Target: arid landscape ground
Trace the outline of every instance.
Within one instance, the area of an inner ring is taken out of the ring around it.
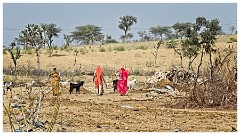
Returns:
[[[110,70],[116,72],[122,67],[124,67],[133,73],[138,72],[143,73],[161,71],[165,71],[171,69],[172,65],[179,66],[180,62],[179,55],[175,54],[173,49],[167,49],[163,44],[160,48],[156,66],[150,66],[154,59],[152,54],[153,46],[158,42],[143,42],[141,43],[110,44],[101,46],[106,49],[103,53],[99,51],[99,46],[93,46],[91,49],[86,46],[76,47],[79,52],[77,55],[75,64],[74,49],[69,51],[61,50],[54,51],[53,56],[49,57],[46,50],[41,50],[40,57],[40,66],[42,70],[51,71],[54,66],[60,72],[80,70],[86,74],[63,76],[60,79],[65,80],[69,79],[72,83],[83,79],[85,83],[79,94],[68,94],[69,87],[62,89],[61,103],[55,124],[52,131],[55,132],[236,132],[237,126],[237,110],[217,108],[199,108],[197,107],[191,108],[191,103],[186,101],[187,96],[184,92],[180,90],[180,96],[176,97],[169,96],[165,96],[161,98],[153,98],[145,96],[149,91],[145,88],[145,83],[150,76],[133,74],[129,76],[129,80],[137,78],[138,82],[134,89],[129,91],[126,96],[122,96],[118,93],[113,91],[111,81],[115,78],[114,74],[109,76],[104,77],[110,84],[108,88],[104,87],[105,91],[103,96],[97,96],[97,92],[92,81],[92,76],[88,74],[94,71],[98,64],[103,68],[103,73]],[[41,90],[45,90],[46,92],[39,111],[39,120],[44,123],[44,127],[48,128],[57,101],[57,97],[53,97],[51,92],[50,83],[47,76],[41,76],[39,79],[47,85],[43,87],[33,87],[33,97],[38,95],[37,91]],[[36,57],[33,51],[33,54],[22,54],[22,56],[18,61],[18,67],[37,67]],[[230,37],[218,37],[216,47],[223,49],[229,46],[236,46],[237,42],[231,43],[225,43]],[[24,86],[13,87],[13,97],[24,98],[28,95]],[[3,132],[11,132],[9,117],[3,107]],[[13,64],[9,54],[3,54],[3,69],[9,68]],[[34,76],[23,76],[16,77],[15,82],[30,82],[37,78]],[[5,95],[3,95],[3,103],[8,107],[9,102],[11,102],[10,91]],[[14,80],[14,76],[4,75],[4,81]],[[113,49],[117,46],[124,46],[125,51],[117,51]],[[197,58],[193,65],[195,69],[201,58]],[[184,57],[183,63],[186,67],[188,63],[188,59]],[[33,130],[39,132],[47,131],[44,129],[39,128]],[[208,57],[204,56],[204,64],[208,64]],[[14,108],[12,112],[19,114],[19,110]],[[141,46],[147,47],[144,49],[137,49]],[[28,101],[26,101],[25,106],[28,106]],[[16,129],[19,126],[15,124]]]

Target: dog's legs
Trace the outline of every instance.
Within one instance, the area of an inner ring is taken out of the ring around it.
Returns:
[[[72,92],[72,88],[70,86],[70,90],[69,91],[71,95]]]

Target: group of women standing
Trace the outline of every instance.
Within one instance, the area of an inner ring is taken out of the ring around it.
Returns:
[[[119,77],[117,85],[117,90],[120,94],[122,96],[126,95],[126,94],[128,90],[127,86],[128,74],[129,74],[127,69],[121,68],[119,72]],[[97,67],[94,73],[93,82],[95,82],[95,87],[98,91],[98,95],[103,95],[104,90],[103,89],[103,82],[105,81],[103,77],[102,68],[101,70],[100,66],[97,66]],[[99,89],[100,87],[100,91],[99,93]]]
[[[127,69],[121,68],[119,72],[119,77],[117,85],[117,90],[120,94],[122,96],[126,95],[126,94],[128,90],[127,85],[128,75],[129,73]],[[103,82],[105,82],[104,77],[103,79],[103,74],[102,70],[100,66],[97,66],[97,67],[94,73],[93,82],[95,83],[95,87],[98,91],[98,95],[103,95],[104,92],[103,87]],[[52,78],[51,87],[52,85],[53,96],[57,96],[59,94],[60,82],[60,78],[56,70],[56,68],[55,67],[50,75]]]

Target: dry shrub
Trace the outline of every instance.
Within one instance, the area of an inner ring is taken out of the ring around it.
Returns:
[[[212,77],[210,74],[210,70],[205,69],[204,73],[203,78],[206,78],[201,82],[203,83],[198,83],[196,89],[195,88],[197,102],[199,106],[206,107],[218,107],[224,109],[236,109],[237,107],[237,76],[237,71],[236,73],[237,66],[236,61],[237,61],[236,57],[237,53],[234,48],[228,48],[228,49],[218,53],[216,56],[213,67],[213,73]]]

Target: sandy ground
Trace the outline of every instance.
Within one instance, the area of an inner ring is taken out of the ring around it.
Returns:
[[[120,96],[118,92],[113,93],[112,89],[105,90],[104,96],[97,96],[95,88],[88,88],[87,91],[84,87],[78,95],[74,94],[70,95],[67,89],[63,89],[62,100],[56,123],[53,129],[53,132],[223,132],[231,132],[233,128],[237,128],[237,111],[227,110],[205,109],[183,109],[169,108],[170,106],[179,102],[184,98],[163,97],[165,98],[155,99],[147,98],[145,92],[136,90],[137,91],[131,91],[125,96]],[[51,121],[52,113],[56,102],[56,98],[52,97],[52,93],[48,93],[42,105],[39,116],[41,121]],[[6,115],[4,112],[3,127],[3,132],[10,132],[10,126]],[[15,88],[15,94],[20,95],[19,88]],[[8,101],[10,94],[4,96],[4,101]],[[44,130],[38,129],[37,132],[41,132]],[[48,127],[48,123],[44,126]]]
[[[126,96],[122,96],[118,93],[114,93],[111,87],[105,91],[104,96],[97,96],[95,90],[91,81],[92,77],[81,76],[77,76],[71,81],[81,80],[85,81],[84,87],[79,95],[74,94],[70,95],[67,88],[63,89],[62,100],[56,123],[52,132],[141,132],[226,132],[230,132],[237,127],[237,110],[222,110],[202,108],[191,110],[177,105],[186,97],[179,98],[165,97],[158,99],[153,99],[146,97],[146,91],[140,91],[138,86],[137,91],[130,91]],[[122,66],[126,67],[129,71],[166,71],[174,65],[180,65],[180,59],[178,55],[174,53],[173,49],[166,49],[165,46],[161,46],[157,60],[157,67],[147,65],[155,60],[152,53],[154,51],[153,46],[158,42],[144,42],[142,43],[134,43],[119,45],[125,47],[125,51],[121,52],[113,50],[115,45],[105,45],[106,52],[99,52],[99,46],[96,46],[91,49],[85,46],[76,48],[80,52],[81,48],[88,52],[84,54],[78,53],[76,60],[76,65],[73,65],[75,59],[73,50],[69,52],[63,51],[53,52],[58,56],[49,57],[43,49],[40,53],[41,69],[50,71],[54,66],[61,71],[70,71],[81,68],[82,71],[94,71],[96,65],[101,65],[104,69],[109,68],[117,70]],[[52,114],[56,103],[56,98],[52,97],[52,93],[48,93],[39,112],[40,121],[44,122],[51,121]],[[23,54],[18,62],[18,66],[33,67],[37,67],[35,53],[31,54]],[[229,37],[219,39],[216,45],[220,48],[225,48],[229,45],[237,46],[237,43],[225,43]],[[7,115],[3,108],[3,131],[7,132],[11,131]],[[12,61],[9,54],[3,54],[3,67],[8,68],[11,64],[13,67]],[[22,91],[22,95],[26,96],[25,88],[15,87],[13,90],[15,95],[20,96]],[[29,82],[35,78],[31,78],[22,76],[18,76],[16,81],[22,81]],[[3,96],[3,101],[6,106],[10,99],[10,94]],[[136,76],[140,82],[145,82],[148,76]],[[199,64],[199,56],[193,64],[194,68]],[[183,62],[185,68],[188,63],[188,59],[184,57]],[[147,46],[147,50],[135,49],[140,46]],[[204,64],[208,64],[208,56],[204,56]],[[129,76],[130,81],[135,76]],[[110,83],[112,78],[106,78]],[[37,132],[43,132],[40,128]],[[70,79],[66,77],[62,80]],[[44,126],[48,127],[48,123]],[[182,106],[188,106],[187,104]]]

